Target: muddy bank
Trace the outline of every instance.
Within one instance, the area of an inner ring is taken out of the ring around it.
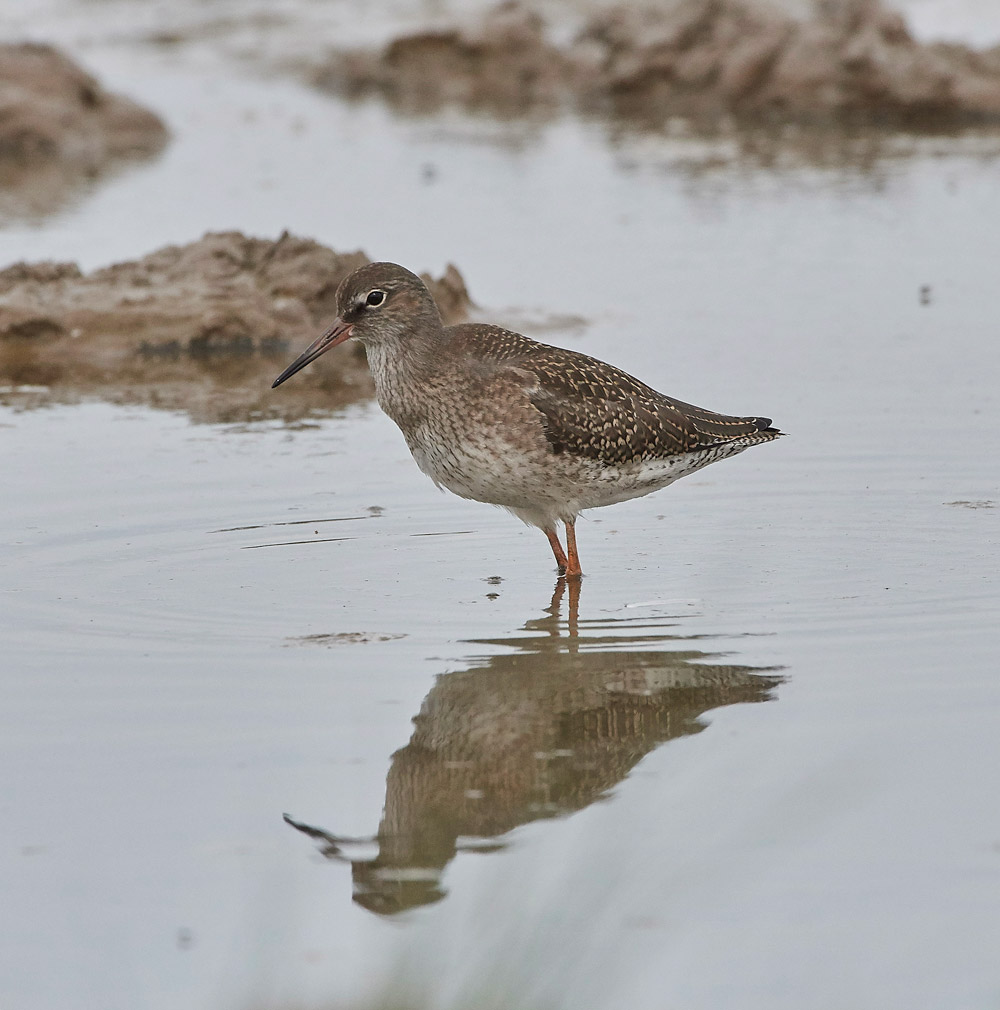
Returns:
[[[708,122],[797,123],[820,125],[883,125],[919,129],[944,129],[1000,121],[1000,48],[980,52],[958,44],[924,44],[914,39],[902,17],[875,0],[816,0],[810,17],[799,18],[762,0],[683,0],[657,9],[618,4],[591,16],[571,41],[558,45],[541,16],[519,3],[504,3],[488,12],[481,23],[397,37],[379,52],[337,52],[311,75],[316,85],[352,96],[376,93],[412,112],[452,104],[509,115],[563,108],[630,119],[651,127],[677,116]]]
[[[274,241],[230,233],[210,234],[186,246],[168,246],[139,259],[83,274],[73,263],[16,264],[0,271],[0,385],[30,389],[3,395],[11,403],[92,398],[186,410],[199,421],[228,422],[268,418],[297,419],[313,413],[327,412],[371,395],[372,387],[362,349],[353,343],[323,358],[277,394],[269,388],[274,376],[335,316],[334,299],[338,284],[348,273],[370,260],[361,252],[341,254],[310,240],[284,234]],[[440,280],[425,276],[447,321],[462,319],[471,304],[460,273],[451,265]]]
[[[0,215],[43,213],[53,210],[79,185],[130,159],[148,157],[161,149],[168,138],[167,128],[155,114],[124,97],[104,90],[95,78],[53,47],[34,43],[0,44]]]

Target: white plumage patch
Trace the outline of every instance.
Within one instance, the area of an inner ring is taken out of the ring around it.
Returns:
[[[527,454],[506,443],[458,437],[443,442],[421,426],[407,435],[408,444],[419,468],[436,483],[459,496],[505,507],[531,525],[550,527],[557,521],[571,521],[583,510],[611,505],[654,492],[714,461],[738,453],[748,446],[730,442],[706,450],[628,464],[608,465],[592,459],[547,453]]]

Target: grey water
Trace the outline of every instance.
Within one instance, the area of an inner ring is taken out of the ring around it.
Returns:
[[[226,227],[271,236],[285,229],[425,270],[458,264],[484,317],[537,324],[541,337],[611,360],[672,395],[722,411],[768,414],[789,436],[702,471],[657,495],[594,513],[578,527],[586,576],[577,601],[557,582],[545,540],[500,511],[440,494],[415,468],[396,429],[370,404],[302,424],[197,425],[181,414],[92,402],[31,408],[31,391],[5,390],[0,416],[0,750],[2,1004],[22,1008],[370,1006],[402,987],[411,1005],[631,1008],[994,1008],[1000,1004],[1000,634],[1000,469],[997,462],[1000,166],[987,143],[915,144],[903,155],[773,167],[707,156],[693,140],[610,137],[603,127],[566,118],[524,129],[473,122],[455,114],[406,121],[375,104],[346,105],[281,79],[256,80],[229,62],[95,43],[89,65],[166,116],[176,137],[161,159],[96,185],[57,214],[0,229],[0,260],[75,259],[88,269]]]

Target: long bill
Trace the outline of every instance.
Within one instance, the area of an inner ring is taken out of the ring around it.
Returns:
[[[331,348],[343,342],[349,338],[353,330],[353,324],[347,323],[339,318],[334,321],[332,326],[315,341],[279,375],[273,383],[272,388],[276,387]]]

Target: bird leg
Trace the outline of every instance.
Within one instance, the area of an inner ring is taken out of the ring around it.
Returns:
[[[555,528],[548,528],[543,530],[549,542],[558,567],[559,574],[562,575],[566,573],[568,560],[560,542]]]
[[[565,523],[568,555],[565,567],[565,575],[569,578],[578,578],[583,574],[579,558],[576,541],[575,530],[575,521]]]

